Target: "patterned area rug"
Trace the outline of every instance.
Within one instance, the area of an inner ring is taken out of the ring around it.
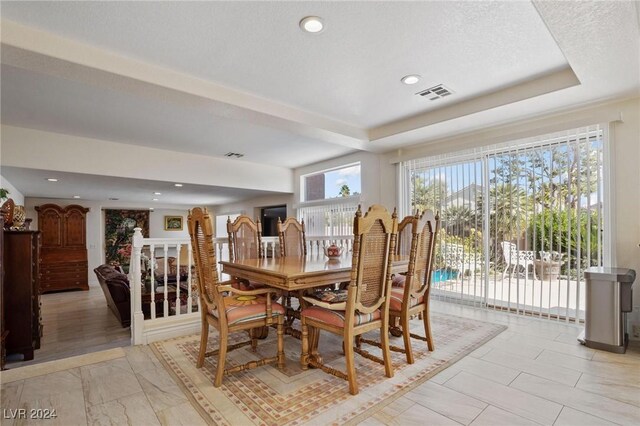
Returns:
[[[349,395],[347,382],[315,369],[302,371],[299,365],[301,341],[285,335],[286,369],[280,372],[274,364],[226,376],[220,389],[213,387],[217,358],[208,357],[202,370],[195,367],[199,345],[199,335],[194,335],[157,342],[151,345],[165,366],[183,387],[193,404],[209,423],[224,425],[242,425],[246,424],[267,425],[330,424],[356,423],[371,415],[463,357],[504,330],[504,326],[448,315],[432,314],[432,324],[436,350],[429,354],[425,342],[412,339],[416,364],[408,365],[404,354],[392,352],[394,378],[385,378],[383,366],[355,354],[360,393],[355,396]],[[267,339],[259,342],[257,354],[252,353],[249,346],[229,352],[227,356],[227,366],[242,364],[259,357],[276,355],[275,330],[271,330]],[[341,340],[336,336],[322,331],[319,348],[325,362],[335,368],[345,371],[344,357],[341,352]],[[217,347],[216,333],[211,330],[208,351]],[[413,332],[423,335],[422,321],[414,320]],[[231,338],[231,343],[246,341],[246,334],[238,333]],[[376,355],[380,354],[377,348],[362,344],[363,348]],[[391,344],[402,347],[402,339],[391,337]],[[368,333],[366,337],[378,339],[379,333]]]

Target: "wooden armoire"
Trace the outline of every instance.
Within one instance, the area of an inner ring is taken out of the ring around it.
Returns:
[[[38,228],[41,233],[41,285],[40,289],[42,293],[59,290],[76,289],[88,290],[88,269],[86,239],[86,214],[90,209],[77,205],[70,205],[63,207],[53,204],[44,204],[35,208],[38,213]]]

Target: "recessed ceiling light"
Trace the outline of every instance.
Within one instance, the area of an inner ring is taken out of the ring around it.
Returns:
[[[153,198],[152,201],[158,201],[158,198]]]
[[[59,180],[55,178],[47,178],[46,180],[50,182],[56,182]]]
[[[77,199],[82,198],[78,195],[74,195],[73,198],[75,199]]]
[[[159,192],[154,192],[154,195],[161,195],[161,193]]]
[[[155,209],[152,207],[150,208],[148,209],[152,211]]]
[[[182,187],[183,185],[184,184],[176,183],[173,185],[176,187]]]
[[[321,18],[316,16],[309,16],[302,19],[299,24],[301,29],[307,32],[312,33],[317,33],[321,32],[324,28],[323,22]]]
[[[401,79],[402,83],[409,85],[412,85],[417,83],[422,78],[418,75],[407,75]]]

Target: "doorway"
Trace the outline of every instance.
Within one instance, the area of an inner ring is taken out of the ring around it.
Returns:
[[[286,205],[280,205],[276,206],[272,206],[266,207],[261,208],[260,216],[262,223],[262,235],[266,237],[271,236],[277,236],[277,224],[278,218],[284,221],[287,216],[287,210]]]

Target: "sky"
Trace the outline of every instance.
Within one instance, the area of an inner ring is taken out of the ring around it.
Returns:
[[[345,184],[349,186],[351,196],[356,192],[361,193],[361,178],[360,173],[361,169],[360,164],[341,169],[328,172],[325,173],[325,198],[331,198],[339,196],[340,188]]]

